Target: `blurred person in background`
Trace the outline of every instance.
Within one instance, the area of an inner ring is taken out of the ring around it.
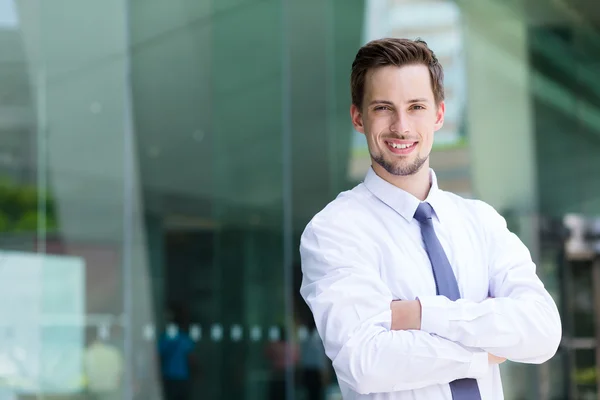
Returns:
[[[438,188],[435,172],[428,167],[435,132],[443,126],[445,110],[442,66],[425,42],[402,39],[383,39],[370,42],[359,50],[352,65],[351,80],[352,103],[350,111],[353,128],[365,135],[372,162],[364,182],[339,196],[312,219],[303,233],[300,246],[303,277],[300,293],[311,309],[328,356],[332,359],[344,399],[412,399],[497,400],[503,398],[499,365],[507,359],[517,362],[539,364],[554,356],[561,339],[561,322],[555,303],[536,274],[536,267],[523,243],[507,229],[505,221],[491,206],[476,200],[467,200]],[[511,145],[506,145],[507,161]]]
[[[278,400],[286,398],[286,370],[297,365],[299,358],[299,351],[298,346],[295,341],[290,339],[284,325],[281,325],[276,328],[276,338],[268,342],[265,348],[265,356],[271,368],[271,376],[268,391],[268,400]]]
[[[90,343],[85,352],[84,359],[84,363],[87,387],[87,398],[91,400],[117,400],[122,398],[121,391],[121,386],[123,381],[124,367],[124,359],[122,351],[123,338],[120,334],[120,330],[117,326],[113,325],[111,327],[103,326],[98,329],[94,328],[88,328],[88,336]]]
[[[183,308],[176,307],[172,307],[169,314],[170,323],[164,333],[160,336],[158,344],[158,351],[160,359],[161,371],[164,392],[166,400],[186,400],[192,398],[192,380],[194,372],[196,369],[196,361],[193,355],[195,345],[193,340],[189,334],[189,321],[186,313]]]

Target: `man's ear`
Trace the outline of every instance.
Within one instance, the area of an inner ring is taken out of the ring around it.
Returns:
[[[356,131],[365,134],[363,120],[361,110],[354,104],[352,104],[350,108],[351,121]]]
[[[437,131],[442,128],[444,122],[445,108],[445,104],[443,100],[438,106],[437,108],[436,117],[436,121],[434,127],[434,131]]]

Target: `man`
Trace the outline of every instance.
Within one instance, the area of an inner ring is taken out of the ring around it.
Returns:
[[[498,363],[508,360],[526,363],[543,363],[555,355],[561,336],[560,318],[555,304],[536,275],[535,266],[526,247],[507,228],[504,219],[490,206],[480,201],[464,199],[438,188],[435,174],[428,166],[435,132],[443,126],[445,110],[442,67],[425,42],[400,39],[385,39],[370,42],[359,50],[352,66],[351,81],[352,103],[350,111],[354,128],[366,136],[372,164],[363,183],[342,194],[314,217],[303,233],[300,246],[303,278],[300,292],[311,309],[327,353],[332,361],[345,399],[503,399]]]

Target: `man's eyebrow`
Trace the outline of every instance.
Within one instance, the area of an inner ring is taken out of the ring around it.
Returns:
[[[385,100],[372,100],[369,105],[379,104],[394,105],[393,102]]]
[[[382,104],[389,105],[393,106],[395,104],[393,102],[386,100],[374,100],[369,103],[369,105]],[[411,99],[407,101],[408,104],[421,103],[427,103],[429,99],[423,98],[414,98],[416,99]]]

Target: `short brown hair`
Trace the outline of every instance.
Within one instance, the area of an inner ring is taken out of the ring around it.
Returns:
[[[352,103],[360,108],[363,102],[366,73],[371,69],[387,66],[395,66],[400,67],[406,65],[423,64],[429,68],[435,102],[438,105],[444,100],[443,69],[432,50],[428,47],[426,42],[419,39],[415,40],[394,38],[386,38],[372,41],[360,48],[356,56],[352,65],[351,80],[351,89]]]

